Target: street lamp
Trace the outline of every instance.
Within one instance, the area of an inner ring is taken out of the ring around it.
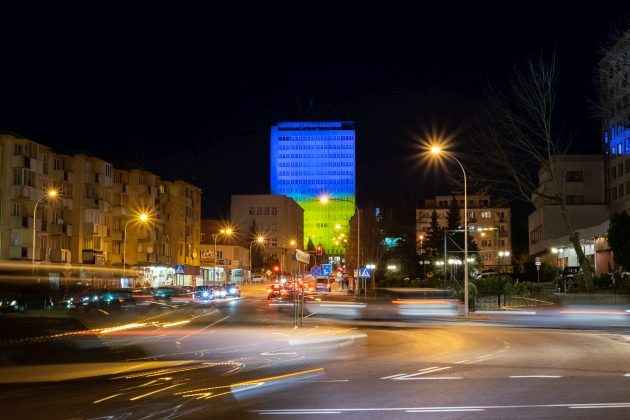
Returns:
[[[214,260],[213,277],[213,281],[216,283],[217,255],[217,237],[221,235],[230,236],[233,234],[233,229],[229,228],[225,228],[227,229],[221,229],[219,233],[214,233],[212,234],[214,241]]]
[[[36,203],[34,207],[33,216],[33,221],[32,240],[33,244],[32,257],[32,267],[34,272],[35,259],[36,239],[36,228],[37,222],[36,224],[37,209],[39,204],[45,199],[49,198],[54,199],[60,194],[56,189],[51,189],[46,192],[46,194],[39,199]]]
[[[126,252],[127,232],[127,227],[129,223],[133,221],[138,222],[142,224],[146,224],[149,220],[149,215],[146,213],[141,213],[135,218],[130,219],[125,223],[124,228],[123,253],[123,278],[125,278],[126,270]]]
[[[258,235],[255,240],[250,243],[249,252],[249,265],[250,279],[251,281],[252,273],[252,245],[256,242],[259,246],[264,244],[265,240],[265,237],[261,235]],[[215,239],[215,258],[216,256],[216,237]],[[215,265],[216,267],[216,262]]]
[[[356,268],[358,273],[360,269],[360,212],[358,207],[355,202],[349,200],[339,199],[334,199],[334,201],[346,202],[350,203],[355,207],[357,216],[357,266]],[[324,205],[333,200],[332,198],[326,195],[322,195],[319,199],[320,203],[324,204]]]
[[[463,173],[464,179],[464,261],[468,261],[468,223],[467,200],[467,178],[466,173],[462,164],[456,157],[449,153],[444,151],[441,147],[436,145],[431,147],[431,153],[436,156],[445,156],[454,160],[460,167]],[[467,262],[464,266],[464,315],[469,316],[468,299],[469,299],[468,292],[468,265]]]
[[[509,257],[510,255],[510,251],[506,251],[508,250],[504,251],[500,251],[498,252],[499,260],[499,269],[502,270],[502,257]]]

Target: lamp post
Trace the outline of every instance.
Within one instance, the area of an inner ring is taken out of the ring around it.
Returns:
[[[45,195],[40,198],[36,203],[34,207],[33,216],[32,245],[33,246],[32,253],[32,270],[34,275],[35,260],[36,238],[36,222],[37,210],[38,206],[44,199],[51,198],[56,198],[60,193],[56,190],[52,189],[47,191]]]
[[[212,234],[214,241],[214,259],[213,276],[213,280],[216,284],[217,254],[217,237],[221,235],[231,236],[233,232],[234,231],[230,228],[225,228],[227,229],[221,229],[219,233],[214,233]]]
[[[143,224],[149,221],[149,217],[147,213],[141,213],[135,218],[130,219],[125,223],[124,228],[123,252],[123,273],[122,277],[125,278],[126,270],[126,252],[127,232],[127,227],[131,221],[139,222]]]
[[[464,261],[468,261],[468,224],[467,201],[467,177],[463,166],[457,158],[451,154],[442,150],[441,146],[431,146],[431,154],[438,156],[445,156],[454,160],[460,167],[462,171],[464,179]],[[469,315],[468,301],[469,299],[468,286],[468,262],[464,265],[464,317]]]
[[[265,237],[261,235],[258,235],[255,240],[250,243],[249,252],[249,269],[250,281],[252,277],[252,246],[255,242],[259,245],[263,245],[265,241]],[[216,255],[216,237],[215,239],[215,257]]]
[[[360,212],[358,207],[355,202],[349,200],[339,199],[334,199],[334,201],[347,202],[352,204],[355,208],[357,216],[357,267],[356,267],[358,275],[360,268]],[[333,200],[331,197],[324,195],[319,198],[320,203],[325,204]],[[358,290],[358,287],[354,288]]]
[[[502,257],[509,257],[510,255],[510,251],[505,250],[507,251],[499,251],[498,255],[499,257],[499,269],[502,273]]]

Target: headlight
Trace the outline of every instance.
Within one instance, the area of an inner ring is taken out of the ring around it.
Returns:
[[[206,291],[205,290],[202,294],[203,297],[208,297],[209,295],[210,294]]]
[[[12,300],[10,306],[14,306],[17,305],[17,301],[16,300]]]
[[[224,290],[221,291],[221,296],[224,297],[226,296],[227,292]]]
[[[230,294],[232,294],[236,293],[236,289],[235,288],[231,288],[230,290]]]

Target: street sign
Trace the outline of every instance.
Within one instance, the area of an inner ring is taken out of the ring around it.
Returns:
[[[185,274],[185,270],[184,265],[176,265],[175,268],[175,274]]]
[[[336,276],[338,279],[342,278],[343,274],[341,272],[337,272]]]
[[[535,264],[536,266],[540,266],[541,264],[541,259],[540,257],[536,257],[535,260]]]
[[[268,270],[265,272],[268,276],[272,274],[272,271]]]
[[[295,252],[294,258],[298,261],[307,264],[311,263],[310,262],[311,254],[308,253],[298,249],[296,249]]]
[[[371,271],[370,269],[365,267],[361,267],[359,270],[359,278],[371,278]]]
[[[318,276],[322,276],[322,271],[321,267],[317,266],[313,266],[311,269],[311,273],[312,275],[317,277]]]
[[[322,275],[325,276],[331,275],[332,273],[332,264],[321,264]]]

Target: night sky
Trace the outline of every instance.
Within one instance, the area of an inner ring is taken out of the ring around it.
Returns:
[[[599,152],[598,122],[592,118],[588,103],[595,100],[594,76],[601,49],[613,27],[624,27],[630,6],[611,6],[602,1],[585,8],[567,10],[524,1],[522,6],[485,7],[477,5],[403,6],[389,2],[367,7],[365,2],[339,7],[340,2],[259,2],[193,7],[177,2],[152,1],[148,2],[85,2],[68,5],[27,5],[20,9],[0,8],[1,30],[0,99],[0,129],[11,130],[62,152],[84,151],[115,163],[132,162],[167,179],[184,179],[203,189],[203,217],[228,217],[230,194],[269,193],[269,129],[277,121],[304,120],[355,120],[357,132],[358,196],[359,205],[418,206],[424,197],[444,192],[440,174],[427,175],[412,157],[415,139],[433,126],[450,133],[459,131],[489,84],[504,85],[511,70],[533,56],[557,51],[560,66],[559,107],[563,124],[577,132],[576,152]]]

